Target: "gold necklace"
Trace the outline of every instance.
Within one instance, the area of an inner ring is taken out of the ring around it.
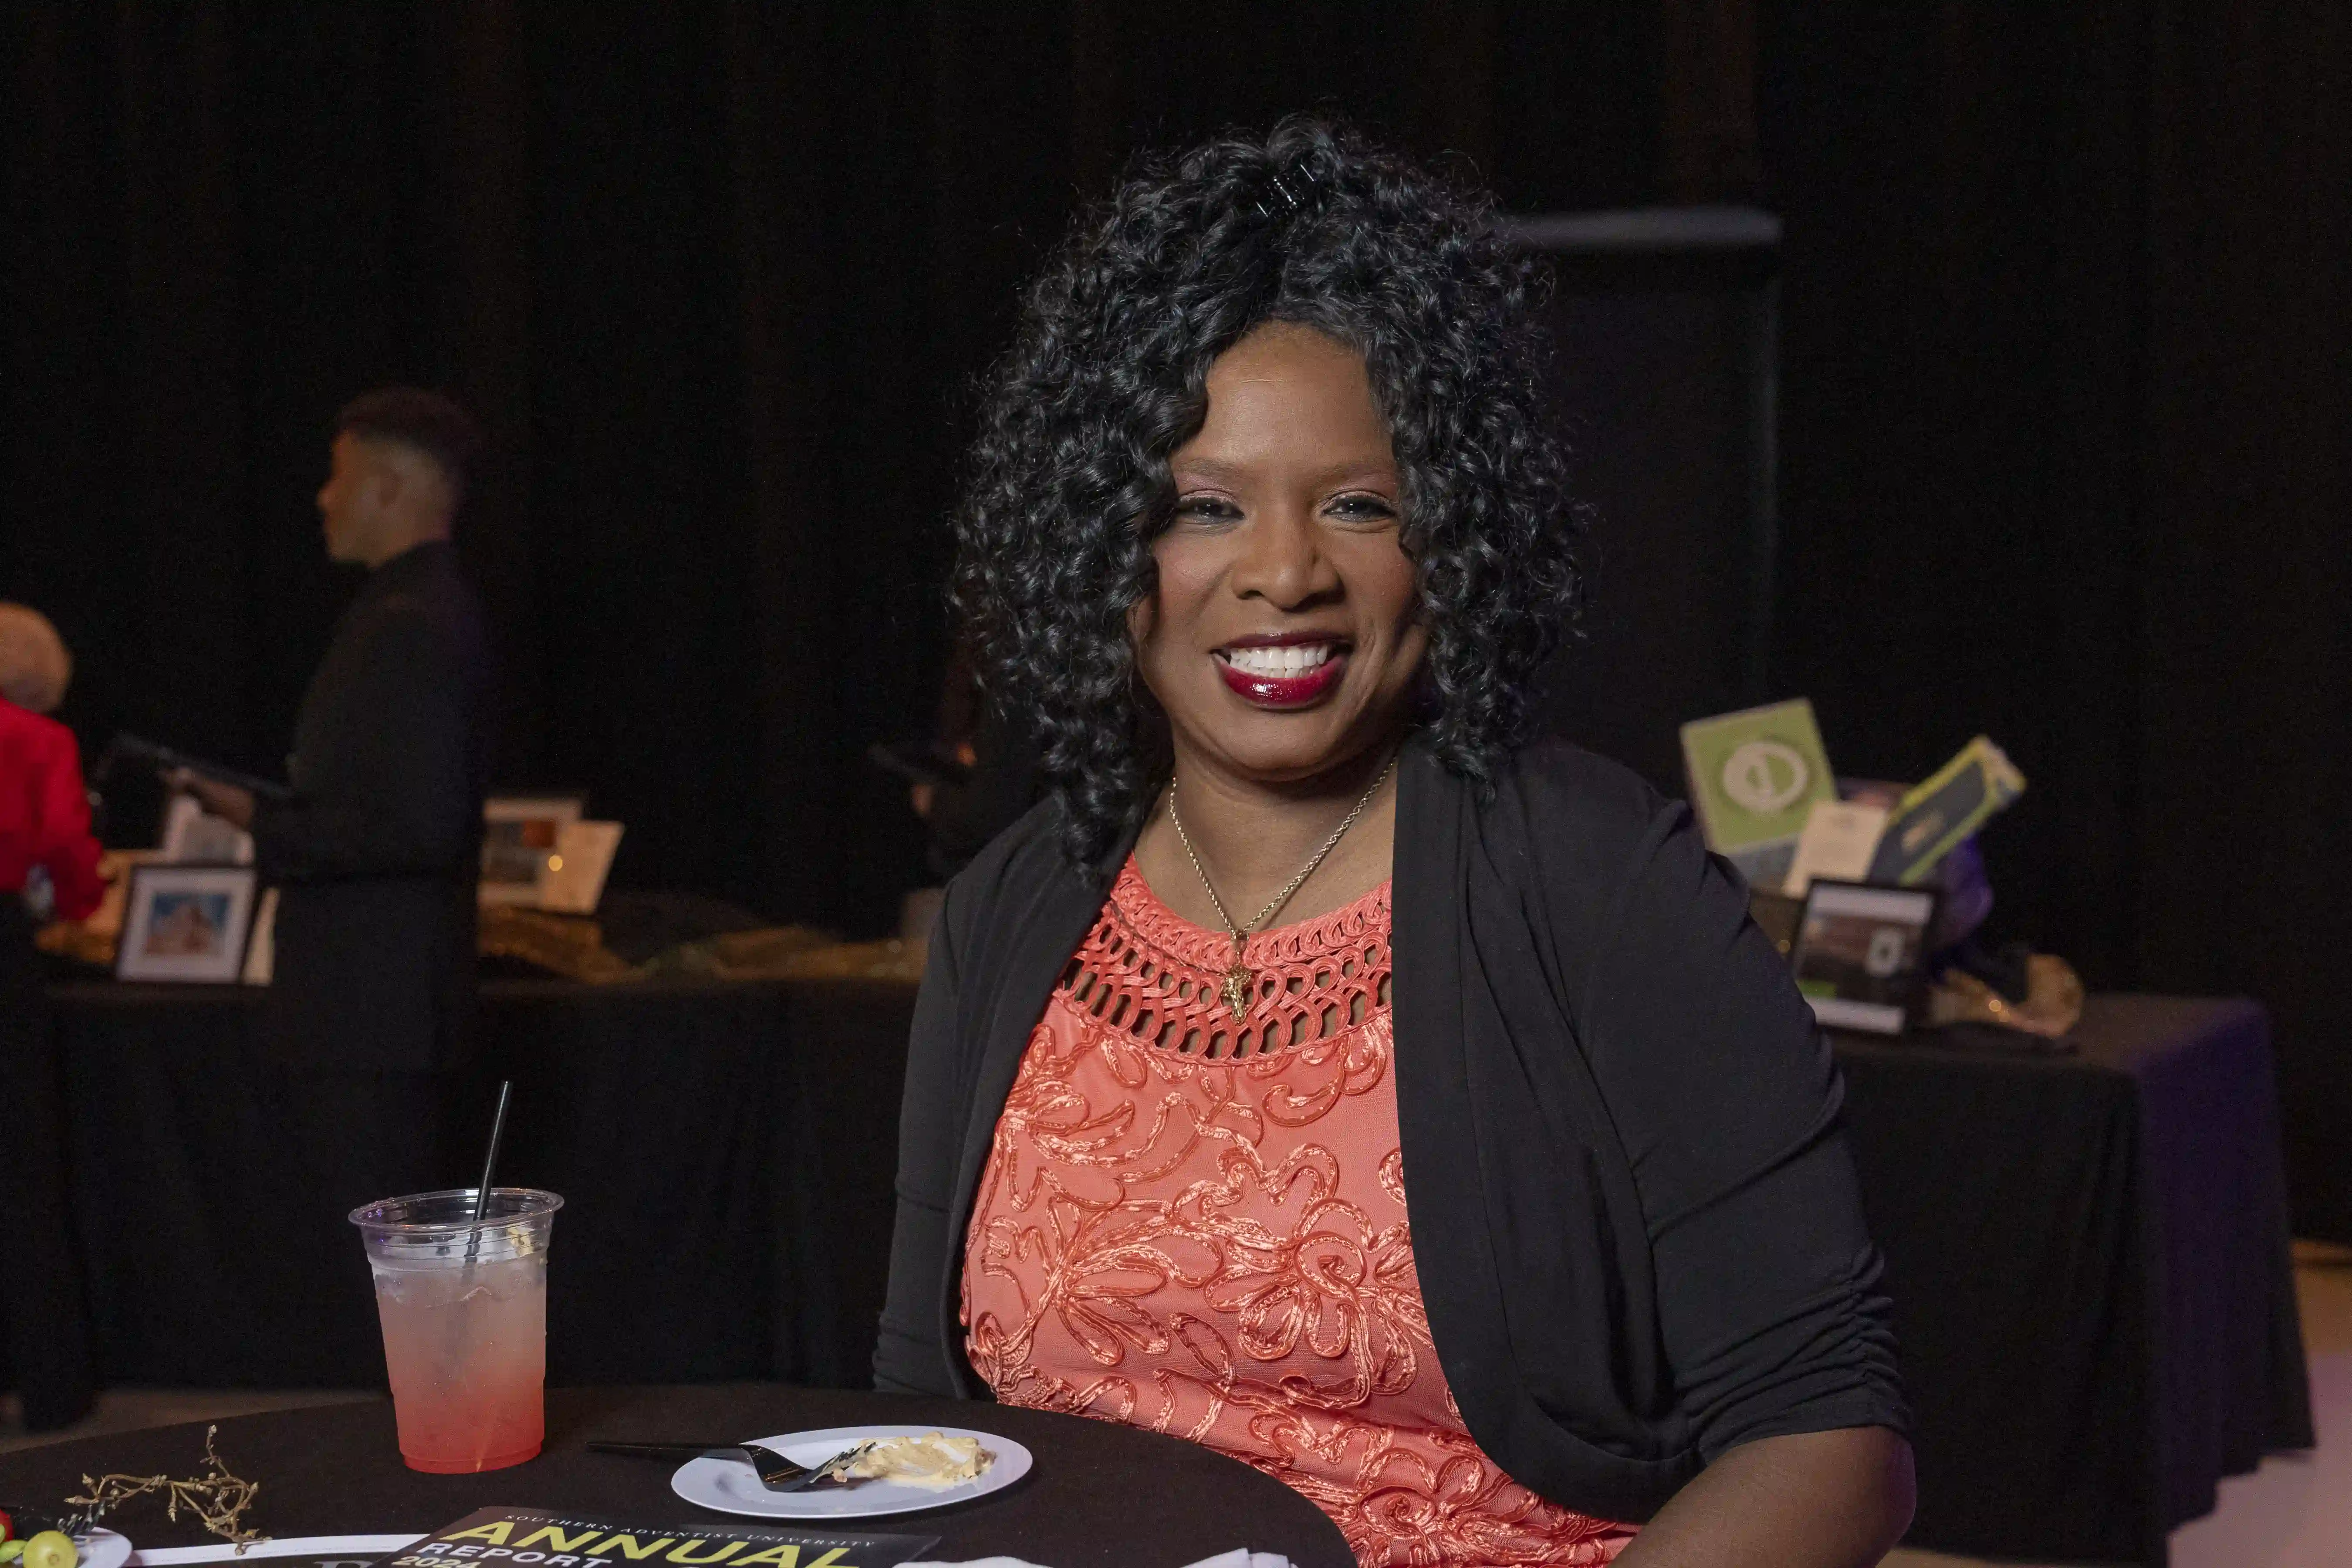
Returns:
[[[1277,913],[1314,872],[1364,811],[1398,762],[1394,752],[1380,773],[1307,864],[1246,925],[1235,923],[1223,903],[1177,813],[1176,784],[1171,777],[1170,791],[1170,819],[1221,921],[1225,924],[1233,942],[1233,959],[1221,985],[1222,996],[1237,1019],[1245,1018],[1255,976],[1243,960],[1246,940]]]

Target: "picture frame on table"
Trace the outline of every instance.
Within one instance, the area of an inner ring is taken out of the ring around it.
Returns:
[[[258,900],[257,874],[251,866],[182,864],[151,861],[131,867],[114,973],[122,981],[234,984],[241,981]]]
[[[166,806],[159,858],[166,862],[211,865],[253,865],[256,846],[250,833],[206,812],[192,795],[173,795]]]
[[[1927,982],[1926,965],[1940,896],[1936,889],[1894,887],[1817,878],[1811,882],[1795,929],[1790,957],[1798,985],[1822,1026],[1886,1035],[1900,1035],[1918,1014]]]
[[[579,822],[584,815],[584,798],[579,795],[548,794],[525,796],[491,796],[485,801],[478,901],[482,906],[536,906],[541,900],[550,857],[557,853],[562,828]]]

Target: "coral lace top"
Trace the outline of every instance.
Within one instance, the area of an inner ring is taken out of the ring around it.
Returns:
[[[1236,1021],[1219,994],[1231,938],[1185,922],[1159,902],[1130,859],[1034,1029],[997,1127],[966,1240],[962,1314],[970,1362],[1003,1402],[1117,1420],[1198,1441],[1283,1479],[1327,1511],[1364,1565],[1607,1564],[1634,1531],[1549,1503],[1509,1479],[1466,1433],[1435,1355],[1413,1262],[1391,1065],[1388,886],[1329,915],[1253,937],[1245,952],[1257,982],[1247,1018]]]

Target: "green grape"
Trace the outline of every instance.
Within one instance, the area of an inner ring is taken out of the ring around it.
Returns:
[[[47,1531],[33,1536],[23,1544],[22,1568],[77,1568],[78,1551],[72,1539],[59,1531]]]

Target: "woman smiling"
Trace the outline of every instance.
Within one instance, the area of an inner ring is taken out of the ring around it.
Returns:
[[[1540,412],[1533,276],[1494,238],[1482,205],[1312,121],[1287,121],[1265,140],[1224,139],[1139,170],[1048,269],[993,384],[960,527],[959,603],[1007,710],[1034,727],[1055,792],[950,886],[918,1007],[902,1115],[898,1219],[877,1384],[1066,1410],[1176,1433],[1257,1465],[1324,1507],[1365,1564],[1875,1563],[1908,1521],[1911,1468],[1877,1257],[1863,1228],[1828,1051],[1733,874],[1706,856],[1685,811],[1613,765],[1560,742],[1521,743],[1527,684],[1552,648],[1581,586],[1561,458]]]

